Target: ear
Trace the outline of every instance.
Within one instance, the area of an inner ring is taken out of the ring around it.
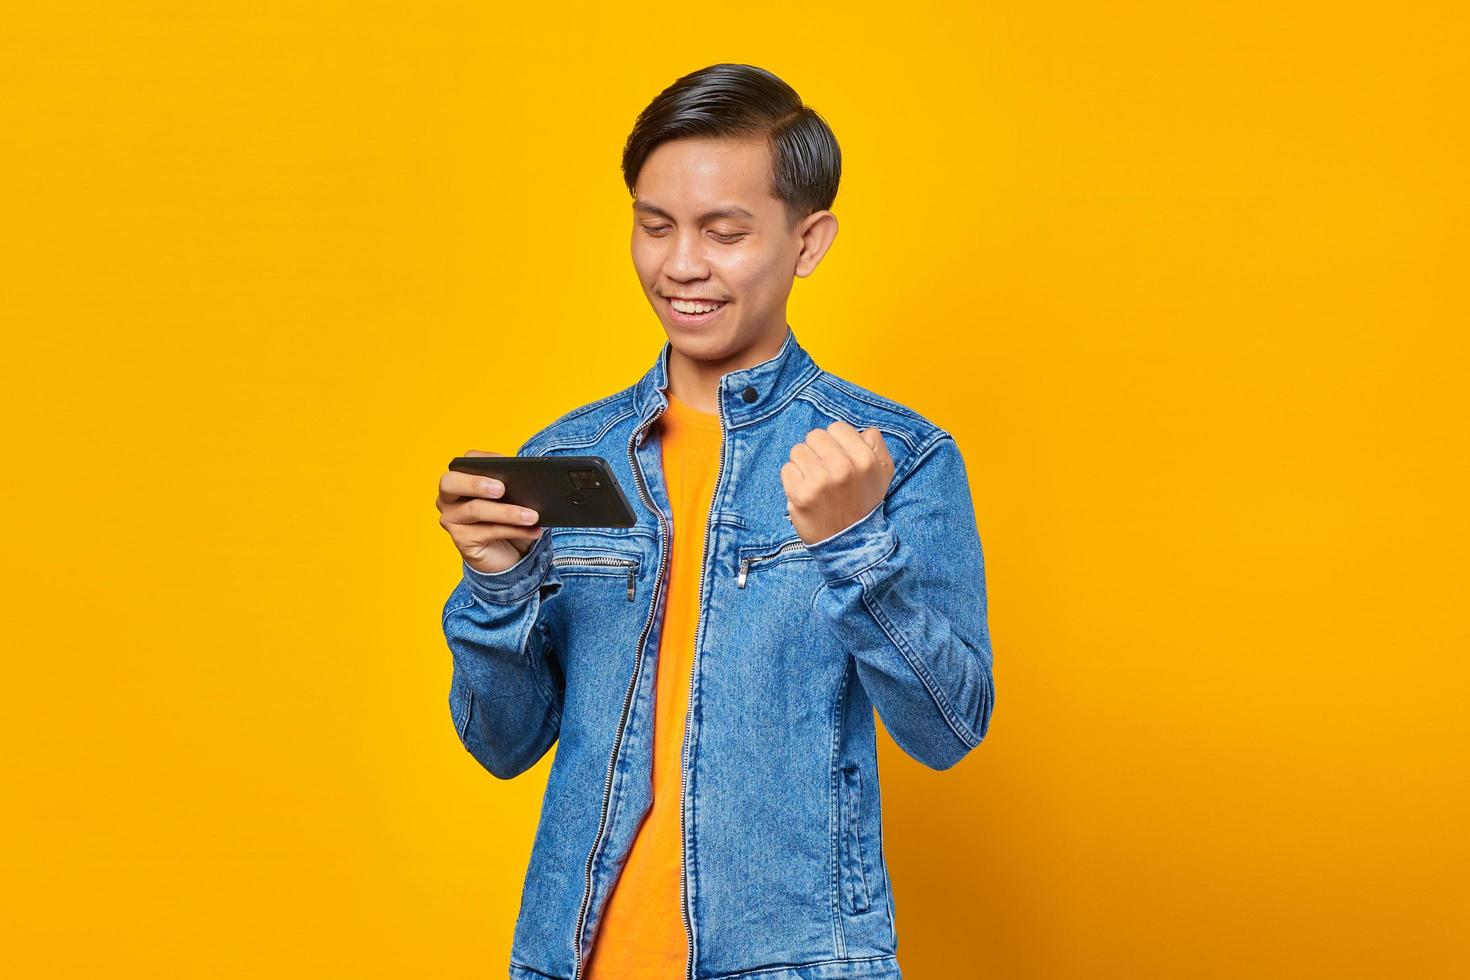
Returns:
[[[801,241],[801,247],[797,257],[794,275],[800,278],[805,278],[813,272],[831,246],[838,229],[837,217],[829,210],[820,210],[812,213],[802,220],[795,230]]]

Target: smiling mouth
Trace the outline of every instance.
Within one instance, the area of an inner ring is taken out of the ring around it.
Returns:
[[[720,301],[714,309],[708,308],[715,304],[711,301],[689,301],[679,300],[679,305],[684,306],[687,311],[682,311],[675,306],[675,297],[663,297],[671,316],[677,323],[694,325],[705,323],[721,313],[725,307],[729,305],[729,301]],[[703,312],[693,312],[696,310],[703,310]]]

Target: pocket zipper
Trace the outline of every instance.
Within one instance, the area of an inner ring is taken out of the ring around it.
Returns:
[[[635,597],[635,579],[637,561],[630,559],[602,556],[567,556],[553,556],[552,565],[598,565],[627,566],[627,601],[633,601]]]
[[[741,560],[737,576],[736,587],[744,589],[749,568],[752,563],[773,558],[786,552],[806,546],[802,540],[798,539],[786,543],[773,551],[757,555],[747,556]]]

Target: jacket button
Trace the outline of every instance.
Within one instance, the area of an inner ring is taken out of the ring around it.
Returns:
[[[758,394],[756,390],[753,386],[748,386],[742,391],[741,396],[746,403],[752,403],[757,400]]]

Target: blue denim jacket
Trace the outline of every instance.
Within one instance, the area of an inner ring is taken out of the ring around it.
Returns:
[[[762,363],[722,375],[717,398],[723,429],[718,475],[707,525],[677,531],[705,536],[699,616],[684,745],[682,909],[646,909],[648,915],[681,914],[690,942],[688,979],[900,978],[893,906],[883,848],[873,708],[902,750],[934,770],[951,768],[986,736],[994,695],[982,555],[964,463],[951,435],[907,408],[820,369],[789,328],[779,353]],[[518,980],[581,979],[605,904],[650,802],[655,679],[672,521],[654,422],[667,404],[668,341],[653,366],[630,387],[565,414],[527,439],[518,455],[602,455],[627,490],[639,522],[631,528],[551,528],[509,569],[487,574],[467,566],[443,608],[443,629],[454,660],[448,707],[462,745],[490,773],[507,780],[529,769],[557,741],[515,924],[509,976]],[[837,421],[880,428],[896,466],[885,500],[849,526],[811,545],[803,544],[790,521],[779,469],[808,431]]]

